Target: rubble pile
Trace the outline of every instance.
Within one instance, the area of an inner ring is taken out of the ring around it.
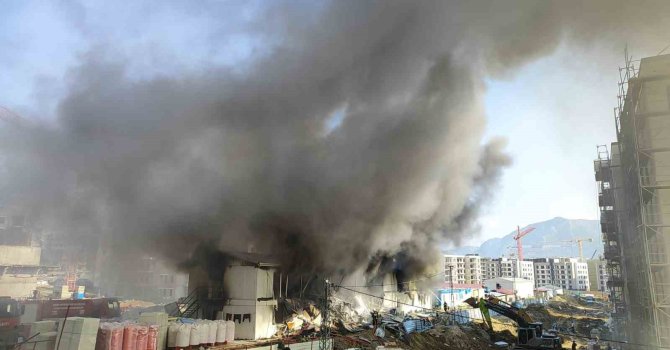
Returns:
[[[409,338],[409,349],[443,349],[454,350],[458,349],[467,350],[490,349],[494,348],[489,335],[480,325],[475,324],[471,325],[454,325],[450,326],[440,325],[425,333],[420,333],[412,334]]]
[[[597,336],[601,338],[611,338],[611,331],[607,322],[606,314],[606,310],[590,309],[580,308],[563,301],[552,301],[547,306],[538,304],[530,305],[524,310],[535,321],[542,322],[545,329],[555,329],[564,334],[575,334],[586,337]]]
[[[547,305],[549,309],[556,313],[567,315],[573,315],[589,317],[594,318],[599,318],[606,319],[609,317],[609,313],[606,307],[596,308],[592,308],[581,306],[577,304],[571,303],[565,299],[561,298],[556,298]]]
[[[391,312],[382,312],[377,314],[373,313],[369,318],[370,322],[362,315],[358,315],[367,320],[353,327],[337,327],[332,331],[335,341],[335,349],[348,349],[352,348],[365,349],[377,349],[377,347],[409,349],[415,350],[426,349],[465,350],[494,349],[495,347],[488,332],[481,323],[477,323],[462,325],[450,320],[449,316],[441,313],[413,313],[402,315]],[[496,332],[495,340],[502,340],[511,343],[515,341],[515,336],[509,331]],[[334,324],[345,324],[347,323],[333,317]]]

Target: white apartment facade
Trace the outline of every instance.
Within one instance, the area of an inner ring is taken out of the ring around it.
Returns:
[[[577,258],[542,258],[519,261],[513,258],[485,258],[472,254],[470,255],[445,255],[445,282],[457,284],[481,284],[485,281],[496,278],[520,278],[531,281],[536,288],[543,286],[552,285],[568,290],[595,290],[590,286],[595,282],[597,290],[605,290],[607,281],[606,271],[604,262],[596,266],[598,272],[589,274],[589,264]]]
[[[482,274],[482,279],[485,280],[501,277],[510,278],[521,278],[532,281],[534,280],[534,276],[533,261],[521,261],[517,259],[499,258],[492,259],[490,258],[481,258]]]
[[[535,279],[535,288],[550,285],[556,285],[556,282],[554,278],[553,265],[553,259],[545,258],[532,259],[534,269]]]
[[[475,254],[469,254],[467,255],[445,255],[445,282],[449,283],[453,282],[455,284],[482,284],[482,274],[481,258]]]
[[[549,285],[557,286],[569,290],[589,290],[590,288],[588,267],[587,263],[577,258],[541,258],[532,260],[535,276],[535,287]]]
[[[492,279],[500,276],[500,266],[499,262],[493,259],[489,258],[482,258],[481,261],[481,269],[482,267],[481,274],[483,281]]]

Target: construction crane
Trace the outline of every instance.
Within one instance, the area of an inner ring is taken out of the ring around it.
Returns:
[[[521,231],[519,226],[517,226],[517,234],[512,238],[516,241],[517,249],[517,257],[519,261],[523,261],[523,254],[522,237],[523,237],[531,232],[535,230],[536,229],[532,227],[528,227]]]
[[[591,242],[594,240],[591,238],[578,238],[574,240],[578,245],[579,252],[579,256],[583,261],[583,242]]]
[[[583,243],[586,242],[593,242],[593,238],[576,238],[574,239],[568,240],[564,240],[553,242],[546,242],[549,243],[573,243],[571,244],[577,243],[578,247],[579,254],[579,258],[583,260],[584,259],[583,254]]]
[[[579,252],[579,258],[583,260],[583,242],[593,242],[593,238],[577,238],[570,240],[564,240],[544,242],[538,245],[527,245],[521,246],[527,248],[544,248],[565,246],[568,244],[578,244]],[[517,241],[517,249],[519,249],[519,241]],[[509,246],[506,248],[513,248],[513,246]]]

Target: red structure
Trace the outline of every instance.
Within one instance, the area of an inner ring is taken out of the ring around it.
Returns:
[[[517,234],[512,238],[517,241],[516,242],[517,246],[517,257],[519,261],[523,261],[523,253],[522,242],[521,238],[533,231],[536,229],[532,227],[528,227],[521,231],[518,225],[517,227]]]

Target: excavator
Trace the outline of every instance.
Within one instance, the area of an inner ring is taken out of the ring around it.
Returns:
[[[490,317],[491,310],[516,322],[518,326],[518,343],[514,349],[535,349],[539,350],[554,349],[562,349],[562,339],[555,334],[543,332],[543,326],[541,322],[533,322],[530,316],[524,311],[495,297],[491,297],[478,299],[473,297],[466,300],[464,302],[474,308],[479,308],[483,316],[491,331],[493,331],[492,321]]]

